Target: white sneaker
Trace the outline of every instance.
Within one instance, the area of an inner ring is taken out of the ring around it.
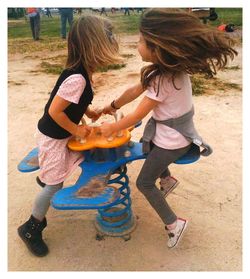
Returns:
[[[173,248],[176,247],[180,240],[183,234],[183,233],[187,226],[188,222],[187,220],[181,218],[177,218],[177,224],[175,228],[176,229],[170,230],[166,229],[168,232],[169,239],[167,244],[169,248]]]
[[[161,178],[160,181],[160,187],[161,185],[160,189],[162,192],[165,198],[168,194],[169,194],[179,185],[179,181],[173,177],[172,176],[168,176],[165,178]]]

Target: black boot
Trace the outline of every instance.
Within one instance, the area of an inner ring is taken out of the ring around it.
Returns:
[[[18,233],[21,238],[24,242],[30,251],[35,255],[41,257],[47,255],[48,251],[48,247],[47,246],[44,242],[42,238],[42,232],[43,230],[47,225],[46,217],[42,222],[40,222],[31,215],[30,219],[18,228]]]

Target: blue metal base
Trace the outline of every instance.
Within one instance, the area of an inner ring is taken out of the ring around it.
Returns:
[[[120,198],[115,202],[117,203],[109,208],[105,209],[99,209],[95,224],[98,231],[101,235],[114,236],[129,236],[131,232],[135,229],[136,224],[136,220],[132,212],[131,205],[130,191],[129,184],[129,179],[127,175],[126,176],[127,169],[124,165],[121,171],[115,178],[109,180],[108,184],[116,185],[120,185],[119,190],[120,194]]]
[[[128,240],[131,238],[131,234],[135,229],[137,224],[136,217],[133,215],[131,215],[131,217],[124,225],[115,227],[108,227],[102,224],[102,222],[100,222],[100,219],[96,218],[95,223],[95,227],[97,231],[97,236],[96,234],[97,240],[101,240],[106,236],[117,237],[121,237],[125,239],[123,240]]]

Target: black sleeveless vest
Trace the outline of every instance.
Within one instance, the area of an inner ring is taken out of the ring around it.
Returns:
[[[88,75],[85,69],[81,66],[75,70],[69,69],[65,69],[61,74],[58,79],[54,88],[51,93],[50,97],[45,107],[43,116],[38,123],[38,128],[40,132],[52,138],[59,139],[63,139],[72,135],[69,132],[57,124],[51,117],[48,112],[50,105],[60,86],[66,78],[67,79],[70,75],[76,74],[80,74],[84,77],[86,81],[86,85],[83,92],[81,96],[78,104],[71,103],[64,111],[70,120],[76,124],[79,124],[80,121],[88,107],[91,103],[93,98],[93,93]]]

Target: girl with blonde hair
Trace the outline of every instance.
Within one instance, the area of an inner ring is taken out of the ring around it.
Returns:
[[[177,245],[187,225],[187,220],[177,217],[167,202],[165,198],[177,185],[179,181],[170,175],[169,165],[185,154],[190,148],[192,144],[196,144],[204,148],[201,154],[207,156],[213,151],[202,139],[195,129],[193,122],[193,113],[192,90],[190,75],[200,73],[213,76],[218,69],[222,69],[227,63],[229,58],[233,59],[237,52],[232,48],[230,40],[222,33],[201,23],[197,17],[183,11],[158,8],[147,10],[142,16],[140,24],[140,39],[138,45],[138,50],[142,60],[151,63],[141,70],[141,82],[128,89],[118,98],[104,108],[104,113],[111,113],[137,98],[144,92],[142,100],[134,111],[116,123],[104,123],[101,128],[102,133],[106,136],[123,129],[130,127],[145,117],[150,111],[153,115],[145,127],[143,137],[143,150],[148,154],[136,182],[138,188],[143,194],[162,220],[168,233],[168,247],[172,248]],[[161,190],[157,188],[155,182],[160,177]]]
[[[44,184],[42,191],[38,194],[35,200],[30,218],[22,225],[18,229],[18,234],[33,254],[37,256],[45,256],[48,252],[48,248],[42,238],[42,231],[48,225],[45,216],[49,208],[52,196],[63,186],[63,182],[74,170],[84,158],[82,153],[70,151],[67,147],[67,142],[72,135],[84,138],[90,133],[90,127],[79,124],[84,114],[88,117],[97,120],[101,114],[89,108],[93,98],[92,81],[92,76],[98,67],[104,66],[119,61],[118,50],[118,45],[112,33],[112,25],[108,20],[97,16],[89,15],[84,15],[77,19],[72,26],[68,38],[68,55],[65,69],[61,73],[57,81],[44,110],[44,113],[38,123],[37,139],[39,164],[40,168],[39,180]]]

